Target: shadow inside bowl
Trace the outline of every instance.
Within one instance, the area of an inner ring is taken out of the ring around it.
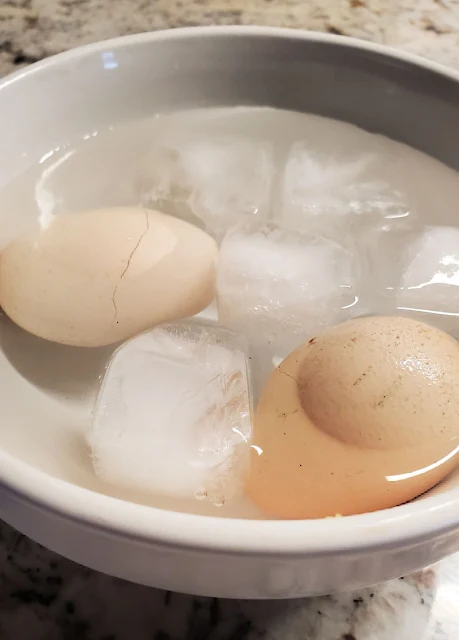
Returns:
[[[98,384],[110,357],[114,350],[114,346],[98,348],[77,348],[47,341],[37,337],[23,330],[9,319],[4,312],[0,311],[0,349],[14,369],[31,384],[47,392],[63,396],[67,398],[76,397],[80,398],[97,389]]]

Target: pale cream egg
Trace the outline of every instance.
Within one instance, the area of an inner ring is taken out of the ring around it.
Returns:
[[[134,207],[91,211],[55,218],[46,229],[9,244],[0,256],[0,305],[8,316],[21,327],[42,338],[70,345],[91,347],[105,345],[121,341],[160,323],[194,315],[204,309],[214,298],[216,262],[218,251],[215,241],[201,230],[176,218],[155,211]]]

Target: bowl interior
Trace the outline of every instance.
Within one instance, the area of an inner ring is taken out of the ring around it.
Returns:
[[[287,32],[225,29],[149,35],[99,44],[48,61],[5,80],[0,86],[0,135],[3,151],[0,158],[0,190],[48,154],[93,131],[165,111],[200,106],[262,105],[315,113],[343,120],[396,139],[427,153],[455,169],[459,169],[459,154],[453,133],[459,129],[459,83],[455,77],[427,63],[423,65],[383,53],[378,48],[321,36],[305,36]],[[98,382],[113,348],[81,350],[46,342],[24,332],[0,313],[0,403],[2,410],[0,449],[40,471],[83,488],[148,504],[149,498],[111,490],[94,476],[84,433],[90,418]],[[425,222],[457,225],[455,208],[432,204]],[[459,469],[427,495],[448,492],[459,486]],[[20,228],[22,211],[8,212]],[[436,179],[429,175],[419,180]]]

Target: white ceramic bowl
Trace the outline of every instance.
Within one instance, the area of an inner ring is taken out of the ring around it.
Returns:
[[[414,502],[390,510],[334,520],[306,521],[260,521],[219,519],[152,508],[104,495],[96,483],[83,444],[82,429],[88,417],[74,399],[75,390],[67,386],[69,368],[74,379],[93,383],[101,355],[96,351],[91,365],[74,351],[35,339],[5,322],[1,325],[0,377],[0,517],[33,539],[67,557],[98,570],[136,582],[190,593],[237,598],[285,598],[352,589],[405,574],[459,550],[459,474],[451,476],[431,493]],[[0,82],[0,188],[62,142],[100,127],[160,111],[196,105],[260,104],[313,112],[353,122],[419,148],[458,169],[459,75],[432,63],[366,43],[330,36],[274,29],[234,27],[180,30],[133,36],[89,46],[45,60]]]

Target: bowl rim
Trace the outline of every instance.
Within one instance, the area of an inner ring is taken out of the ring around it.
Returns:
[[[135,540],[139,543],[230,554],[293,556],[370,553],[377,548],[406,548],[459,529],[459,487],[434,496],[386,510],[341,518],[314,520],[256,520],[225,518],[170,511],[126,501],[105,495],[52,476],[18,459],[4,450],[0,450],[0,489],[13,495],[17,502],[114,537]],[[254,38],[274,38],[302,42],[313,42],[374,53],[459,81],[459,72],[419,56],[353,38],[323,33],[272,27],[232,26],[191,27],[143,33],[110,39],[72,49],[35,63],[0,80],[0,90],[50,67],[58,67],[74,60],[109,49],[132,47],[143,43],[224,36]]]

